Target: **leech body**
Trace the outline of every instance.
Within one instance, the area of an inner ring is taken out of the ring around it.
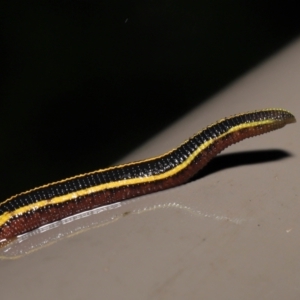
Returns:
[[[18,235],[32,230],[41,226],[64,218],[74,214],[100,206],[107,205],[112,203],[177,186],[186,182],[201,169],[214,157],[224,149],[229,146],[244,139],[278,129],[296,121],[294,116],[287,111],[279,109],[267,109],[237,115],[223,119],[197,133],[177,148],[157,157],[100,170],[55,182],[21,193],[6,200],[0,204],[0,243],[12,239]]]

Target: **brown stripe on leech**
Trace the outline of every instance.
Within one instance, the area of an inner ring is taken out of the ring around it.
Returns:
[[[95,193],[67,200],[63,203],[46,205],[33,211],[25,212],[11,218],[0,227],[0,239],[11,239],[16,236],[47,224],[87,210],[128,199],[162,190],[182,184],[186,182],[208,163],[210,160],[227,147],[244,139],[265,133],[282,127],[289,123],[292,123],[296,121],[293,115],[288,112],[280,110],[265,110],[261,111],[243,114],[228,118],[208,127],[187,141],[180,147],[159,157],[150,160],[159,162],[167,156],[176,153],[185,158],[186,163],[193,153],[189,153],[187,158],[182,146],[190,145],[199,147],[204,146],[204,147],[191,162],[180,171],[176,171],[173,175],[163,179],[156,179],[152,176],[153,181],[146,177],[144,182],[130,185],[126,185],[126,181],[120,180],[120,186]],[[219,130],[221,125],[227,128],[229,132],[220,135]],[[259,121],[270,121],[270,123],[258,125]],[[174,166],[179,165],[175,156],[173,158]],[[135,167],[147,161],[148,160],[134,163]],[[207,142],[201,143],[202,137],[211,143]],[[123,166],[131,170],[131,164]],[[244,125],[249,127],[242,128]]]
[[[16,236],[53,222],[63,219],[81,212],[128,199],[155,192],[173,186],[171,177],[153,182],[149,182],[116,188],[99,192],[97,193],[72,199],[59,204],[51,205],[52,204],[37,209],[33,212],[27,212],[11,219],[0,228],[0,235],[1,239],[11,239]]]

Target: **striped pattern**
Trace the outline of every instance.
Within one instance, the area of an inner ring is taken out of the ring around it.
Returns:
[[[140,161],[100,170],[66,179],[24,192],[8,199],[0,204],[0,242],[11,239],[18,235],[46,224],[86,210],[165,189],[185,183],[211,160],[217,154],[230,145],[247,138],[265,133],[282,127],[289,123],[296,122],[295,117],[287,111],[279,109],[267,109],[238,115],[223,119],[197,133],[177,148],[160,156]]]

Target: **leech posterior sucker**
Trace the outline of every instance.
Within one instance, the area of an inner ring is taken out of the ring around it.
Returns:
[[[272,131],[283,127],[287,124],[296,122],[295,118],[290,112],[280,109],[265,109],[232,116],[221,120],[209,126],[197,133],[178,147],[160,156],[95,171],[41,186],[14,196],[0,203],[0,243],[5,243],[19,235],[44,225],[93,208],[117,202],[166,189],[185,183],[219,153],[227,147],[244,139]]]

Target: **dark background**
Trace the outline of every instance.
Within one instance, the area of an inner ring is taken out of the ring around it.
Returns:
[[[223,1],[217,0],[203,1],[155,0],[125,1],[110,0],[104,1],[80,1],[76,0],[46,1],[25,1],[1,1],[0,8],[0,121],[1,145],[0,149],[1,179],[0,201],[11,195],[45,183],[110,165],[200,103],[297,37],[300,31],[300,19],[296,1]]]

